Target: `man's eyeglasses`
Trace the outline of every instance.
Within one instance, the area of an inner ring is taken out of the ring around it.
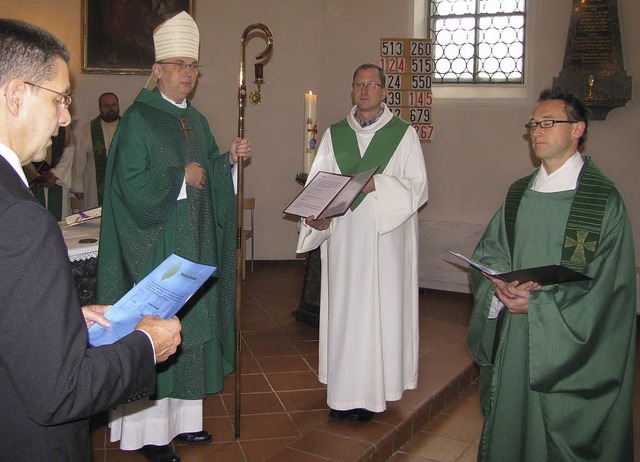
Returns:
[[[352,84],[352,88],[361,90],[365,88],[372,90],[378,87],[382,88],[383,87],[381,84],[373,82],[364,83],[362,82],[355,82],[353,83]]]
[[[158,64],[169,64],[177,66],[177,67],[179,71],[183,71],[184,69],[188,69],[197,72],[199,72],[199,68],[203,67],[197,63],[187,64],[189,63],[179,62],[169,62],[163,61],[165,62],[158,62]]]
[[[579,121],[571,120],[559,120],[545,119],[547,120],[536,121],[532,121],[524,125],[527,130],[531,131],[535,130],[538,126],[541,128],[545,129],[553,127],[557,123],[576,123]]]
[[[60,96],[62,100],[56,100],[57,103],[61,105],[64,109],[68,109],[72,103],[73,99],[73,96],[69,94],[64,94],[59,92],[39,85],[26,81],[24,81],[25,84],[31,86],[49,91],[54,93]]]

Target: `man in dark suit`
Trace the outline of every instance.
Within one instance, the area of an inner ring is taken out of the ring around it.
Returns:
[[[108,322],[102,315],[107,307],[99,306],[80,308],[63,238],[54,217],[37,202],[29,191],[21,165],[42,159],[59,127],[70,124],[69,56],[66,46],[47,31],[20,21],[0,19],[0,259],[3,269],[0,281],[0,460],[66,462],[91,461],[88,417],[112,406],[138,399],[153,392],[155,385],[155,362],[162,362],[175,352],[180,342],[180,324],[177,319],[165,320],[146,317],[137,325],[134,332],[112,345],[95,348],[87,347],[87,325]]]

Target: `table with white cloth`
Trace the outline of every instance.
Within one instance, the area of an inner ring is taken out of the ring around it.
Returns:
[[[75,225],[69,226],[64,222],[60,222],[60,228],[67,246],[69,259],[71,263],[72,269],[81,306],[96,304],[97,261],[100,227],[100,219],[98,218]]]

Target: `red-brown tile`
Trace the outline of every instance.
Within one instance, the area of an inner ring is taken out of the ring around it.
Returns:
[[[313,389],[323,389],[326,387],[318,381],[318,378],[314,372],[310,371],[303,371],[301,372],[292,372],[272,373],[266,374],[267,379],[271,386],[276,391],[310,390]]]
[[[316,430],[309,433],[303,436],[290,446],[293,449],[318,456],[325,457],[341,461],[351,461],[370,456],[375,453],[375,445],[361,441],[337,435]]]
[[[297,352],[303,356],[310,355],[317,355],[319,350],[318,349],[318,341],[312,341],[297,341],[293,342]]]
[[[313,410],[289,412],[291,418],[301,434],[305,434],[313,430],[320,425],[326,422],[329,418],[328,416],[329,412],[326,408],[322,410]]]
[[[289,356],[298,354],[297,350],[294,347],[287,339],[275,342],[263,342],[251,344],[249,348],[253,355],[257,358],[271,356]]]
[[[319,370],[319,355],[317,354],[304,354],[303,357],[305,361],[313,371],[317,374]]]
[[[298,323],[297,328],[283,329],[284,334],[291,342],[317,341],[319,336],[318,328],[308,326],[304,324]]]
[[[287,372],[308,371],[311,369],[308,363],[299,355],[293,355],[291,356],[261,357],[256,360],[259,366],[265,373],[280,372]]]
[[[105,451],[106,458],[106,462],[145,462],[147,461],[146,457],[141,454],[137,451],[122,451],[118,449],[109,449]]]
[[[393,441],[394,426],[382,423],[372,421],[368,422],[354,422],[341,419],[334,419],[330,418],[325,422],[317,427],[317,430],[359,440],[365,442],[375,444],[382,443],[386,440]]]
[[[241,433],[240,437],[241,441],[277,438],[296,437],[300,436],[300,434],[287,413],[280,413],[282,414],[243,415],[241,419]]]
[[[326,390],[322,389],[315,390],[295,391],[286,391],[278,392],[279,397],[288,412],[295,411],[317,410],[326,409],[328,413],[328,407],[326,403]]]
[[[330,462],[340,460],[335,458],[330,458],[322,457],[307,453],[294,449],[287,447],[277,453],[268,459],[266,460],[269,462]]]
[[[436,462],[431,459],[428,459],[414,455],[403,453],[395,453],[392,457],[388,459],[388,462]]]
[[[106,447],[106,443],[108,436],[107,434],[108,432],[106,425],[100,425],[100,426],[92,429],[90,435],[91,447],[94,449],[102,449]]]
[[[468,449],[471,443],[428,433],[419,432],[405,445],[401,448],[401,452],[415,455],[432,460],[446,462],[454,462]]]
[[[267,392],[272,391],[270,386],[262,372],[258,374],[242,374],[240,378],[241,380],[241,389],[242,393],[246,393]],[[235,393],[235,375],[233,374],[225,377],[224,387],[221,393],[222,395],[233,394]]]
[[[472,363],[465,341],[471,303],[454,298],[420,294],[420,320],[421,328],[418,389],[406,392],[401,401],[389,403],[386,412],[377,414],[372,422],[361,424],[329,419],[325,386],[318,381],[318,329],[295,321],[292,312],[298,307],[305,267],[270,263],[264,266],[256,264],[256,271],[248,274],[243,284],[242,335],[242,413],[239,441],[235,437],[235,374],[226,377],[222,393],[208,396],[204,403],[205,429],[214,433],[214,444],[204,446],[175,445],[184,460],[189,462],[225,460],[231,462],[285,461],[310,462],[349,460],[356,462],[382,462],[388,459],[401,462],[426,461],[424,455],[400,453],[392,456],[415,432],[431,437],[430,448],[419,447],[423,450],[447,452],[442,443],[473,437],[473,429],[465,435],[454,432],[462,420],[480,423],[477,387],[478,370]],[[93,462],[112,462],[145,461],[139,453],[107,449],[93,451]],[[104,426],[92,430],[92,447],[117,448],[118,443],[108,443],[108,429]],[[477,444],[471,443],[460,455],[460,461],[474,460]],[[428,427],[416,428],[440,411],[440,416]],[[412,448],[413,439],[403,447]],[[455,442],[448,449],[457,449]],[[476,379],[475,385],[468,387]]]
[[[209,394],[203,401],[203,417],[220,417],[229,415],[228,411],[223,402],[220,394]]]
[[[274,413],[284,413],[285,410],[278,397],[274,392],[267,392],[263,393],[243,393],[241,397],[241,415],[263,414]],[[235,416],[235,402],[234,395],[224,395],[223,399],[225,406],[229,411],[229,415]]]
[[[238,442],[234,441],[225,443],[214,443],[207,445],[196,446],[192,445],[190,446],[184,445],[180,446],[176,446],[176,451],[183,461],[187,462],[245,462],[245,458]]]
[[[405,420],[396,426],[396,430],[394,434],[393,445],[393,450],[398,451],[403,445],[407,443],[417,430],[412,424],[411,420]]]
[[[251,354],[247,356],[243,356],[241,360],[241,366],[242,374],[253,374],[262,372],[256,360]]]
[[[458,440],[465,441],[470,443],[476,441],[481,433],[483,422],[481,418],[470,418],[459,410],[459,413],[449,414],[441,413],[433,418],[422,430],[422,431]]]
[[[203,429],[209,432],[213,435],[214,442],[218,443],[235,441],[235,433],[233,425],[233,420],[227,417],[207,417],[203,419]],[[182,443],[174,443],[174,446],[178,446]]]
[[[297,436],[290,438],[279,438],[264,440],[241,441],[241,446],[245,455],[247,462],[261,462],[267,460],[287,446],[297,440]]]
[[[288,339],[277,325],[275,324],[269,327],[254,331],[244,332],[243,337],[249,346],[266,342],[275,343],[289,343]]]

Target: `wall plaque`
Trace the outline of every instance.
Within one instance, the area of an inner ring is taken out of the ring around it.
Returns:
[[[622,44],[617,5],[617,0],[573,0],[573,3],[562,71],[553,81],[553,86],[566,88],[582,100],[592,112],[592,120],[604,120],[610,110],[626,105],[631,98],[632,78],[625,72],[622,51]]]

